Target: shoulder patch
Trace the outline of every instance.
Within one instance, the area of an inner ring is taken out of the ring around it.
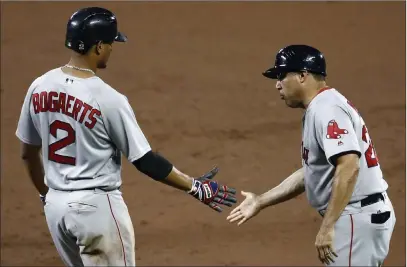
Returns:
[[[330,120],[327,127],[327,133],[326,138],[329,139],[341,139],[343,134],[348,134],[348,130],[339,128],[338,123],[334,120]]]

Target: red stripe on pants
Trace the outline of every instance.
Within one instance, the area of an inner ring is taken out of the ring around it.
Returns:
[[[350,215],[351,225],[351,238],[350,243],[349,258],[349,267],[351,267],[351,261],[352,251],[353,243],[354,227],[353,219],[352,215]]]
[[[116,225],[118,232],[122,247],[123,254],[124,260],[124,265],[127,266],[126,263],[126,258],[124,246],[120,230],[116,219],[113,212],[110,200],[109,195],[107,195],[108,200],[111,213]]]

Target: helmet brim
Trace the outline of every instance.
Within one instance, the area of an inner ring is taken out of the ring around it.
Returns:
[[[264,76],[271,79],[278,79],[278,76],[283,73],[296,72],[300,72],[307,71],[311,73],[319,74],[325,76],[327,75],[325,74],[327,73],[323,72],[310,71],[306,69],[299,69],[289,68],[282,66],[276,66],[278,67],[273,67],[263,72],[263,76]]]
[[[126,35],[120,32],[119,31],[116,37],[115,36],[115,41],[118,42],[127,42],[128,39]]]
[[[261,74],[263,74],[263,76],[264,76],[271,79],[277,79],[278,74],[282,72],[283,71],[279,68],[271,67],[273,68],[270,68]]]

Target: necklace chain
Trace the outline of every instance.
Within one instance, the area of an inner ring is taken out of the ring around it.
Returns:
[[[90,72],[95,75],[96,75],[94,71],[90,69],[84,68],[82,68],[66,64],[65,67],[78,70],[81,71],[85,71]]]

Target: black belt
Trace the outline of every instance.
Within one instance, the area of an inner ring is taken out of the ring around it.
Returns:
[[[92,188],[77,189],[73,190],[68,190],[52,189],[56,191],[69,192],[85,191],[89,191],[100,190],[105,192],[109,192],[117,190],[121,191],[121,187],[114,188],[102,187],[96,187]]]
[[[357,201],[361,203],[361,207],[363,207],[376,203],[380,201],[384,201],[385,198],[383,194],[381,193],[376,193],[371,195],[370,195],[363,199],[359,201]],[[319,211],[319,213],[323,218],[324,214],[324,211]],[[358,202],[353,202],[349,204],[357,203]]]
[[[369,196],[365,198],[360,201],[361,203],[361,207],[367,206],[378,202],[380,201],[384,201],[385,198],[384,197],[382,193],[374,193],[376,194],[369,195]]]

